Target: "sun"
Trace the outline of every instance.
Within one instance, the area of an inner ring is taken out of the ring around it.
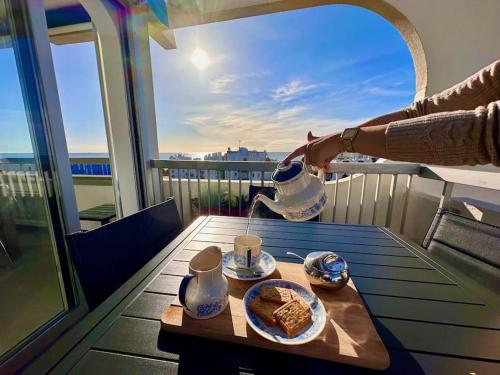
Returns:
[[[191,55],[191,61],[196,68],[200,70],[203,70],[209,65],[210,61],[209,57],[207,53],[204,49],[198,48],[196,48]]]

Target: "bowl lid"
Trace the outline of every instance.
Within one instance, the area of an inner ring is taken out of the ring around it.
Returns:
[[[347,262],[341,257],[336,254],[336,253],[328,251],[323,251],[319,252],[312,252],[306,257],[305,264],[306,269],[309,268],[314,268],[326,274],[335,274],[346,271],[348,268]]]
[[[300,161],[293,161],[287,164],[283,163],[279,163],[276,170],[272,173],[272,180],[276,182],[284,182],[289,180],[295,177],[302,172],[303,168],[303,163]]]

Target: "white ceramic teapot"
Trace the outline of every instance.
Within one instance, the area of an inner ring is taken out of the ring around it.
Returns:
[[[222,273],[222,253],[220,248],[216,246],[211,246],[204,249],[191,260],[189,264],[189,274],[184,277],[179,288],[179,301],[183,306],[186,313],[191,317],[197,319],[206,319],[214,317],[221,313],[226,308],[228,301],[228,282],[226,278]]]
[[[318,215],[325,207],[328,199],[322,181],[316,175],[309,174],[302,162],[298,161],[294,161],[288,164],[280,163],[271,176],[277,190],[274,201],[259,193],[254,199],[262,202],[273,211],[285,217],[285,219],[292,221],[306,221]]]

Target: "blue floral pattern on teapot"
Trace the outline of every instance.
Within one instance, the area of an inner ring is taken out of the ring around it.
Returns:
[[[309,173],[301,161],[294,161],[288,164],[280,163],[277,168],[273,173],[272,177],[276,190],[274,200],[269,198],[262,194],[258,194],[255,199],[265,204],[268,208],[277,213],[282,215],[285,219],[293,221],[305,221],[311,219],[320,214],[326,206],[328,198],[323,183],[318,176]]]

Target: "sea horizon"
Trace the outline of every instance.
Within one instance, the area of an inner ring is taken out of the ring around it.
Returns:
[[[203,159],[204,156],[207,155],[219,152],[220,151],[213,151],[211,152],[160,152],[159,155],[161,159],[168,159],[172,156],[176,156],[180,154],[184,156],[190,157],[194,159],[197,158]],[[70,158],[109,158],[109,154],[105,152],[101,153],[97,152],[90,152],[86,153],[69,153]],[[20,152],[18,153],[0,153],[0,158],[32,158],[34,153],[24,153]],[[283,159],[290,153],[286,151],[280,152],[276,152],[266,151],[269,157],[273,160],[278,161]]]

